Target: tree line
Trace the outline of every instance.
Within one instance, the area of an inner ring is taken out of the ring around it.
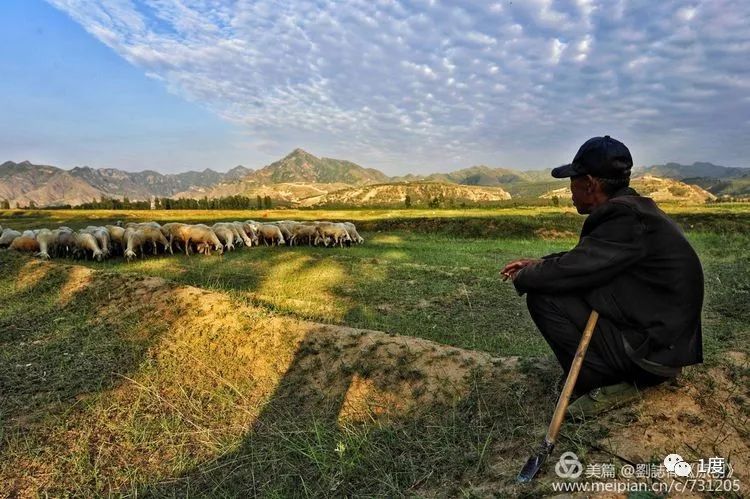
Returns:
[[[274,203],[270,196],[258,196],[254,198],[237,195],[215,198],[204,197],[199,199],[183,198],[174,199],[165,197],[156,197],[149,201],[139,200],[131,200],[127,197],[119,198],[102,197],[98,200],[75,205],[66,204],[47,207],[44,209],[71,209],[94,210],[146,210],[150,209],[167,210],[217,210],[270,209],[274,207]],[[4,199],[0,204],[0,209],[10,209],[10,203]],[[32,200],[26,208],[31,209],[38,208]]]

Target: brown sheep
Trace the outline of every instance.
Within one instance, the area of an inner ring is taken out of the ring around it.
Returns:
[[[26,235],[22,235],[22,236],[15,238],[10,245],[9,249],[12,250],[24,252],[39,252],[39,245],[38,241],[34,238]]]

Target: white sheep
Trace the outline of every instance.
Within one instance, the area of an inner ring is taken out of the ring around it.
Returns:
[[[258,234],[259,240],[263,241],[265,245],[281,245],[285,244],[285,240],[281,231],[279,227],[275,225],[264,224],[259,226]]]
[[[76,255],[82,255],[87,259],[89,250],[92,254],[92,258],[101,262],[104,256],[95,237],[91,233],[79,232],[74,235],[74,237],[76,248]]]
[[[0,248],[6,248],[10,246],[14,239],[22,236],[21,232],[9,228],[5,228],[0,235]]]
[[[60,230],[51,231],[45,228],[40,230],[36,237],[39,247],[39,252],[35,255],[43,259],[51,259],[50,252],[54,252],[54,250]]]
[[[220,223],[216,223],[211,228],[215,234],[224,246],[227,251],[232,251],[235,249],[234,244],[235,239],[234,234],[230,228]]]

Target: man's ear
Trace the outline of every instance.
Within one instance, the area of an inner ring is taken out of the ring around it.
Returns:
[[[588,173],[586,176],[587,185],[586,186],[586,192],[590,194],[594,193],[596,189],[597,183],[596,179]]]

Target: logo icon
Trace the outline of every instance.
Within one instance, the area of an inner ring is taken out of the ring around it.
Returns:
[[[574,479],[579,477],[583,471],[583,466],[575,453],[569,451],[562,454],[555,466],[555,473],[561,478]]]
[[[664,460],[664,465],[668,472],[673,473],[679,477],[689,477],[692,473],[692,468],[690,464],[684,461],[682,457],[678,454],[669,454]]]

